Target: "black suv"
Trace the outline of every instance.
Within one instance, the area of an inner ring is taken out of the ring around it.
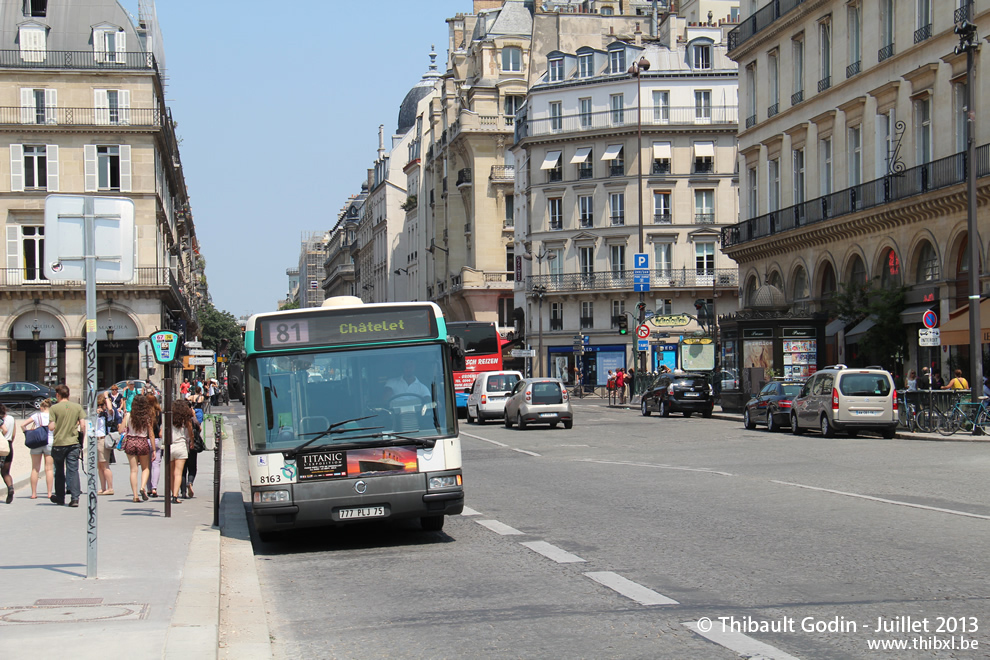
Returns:
[[[706,417],[711,417],[714,406],[714,395],[709,374],[701,373],[678,373],[672,372],[659,375],[651,387],[641,396],[641,414],[648,417],[654,410],[664,417],[669,416],[670,412],[682,412],[686,418],[697,412]]]

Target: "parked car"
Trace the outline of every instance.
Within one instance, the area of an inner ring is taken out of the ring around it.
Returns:
[[[872,430],[880,432],[886,438],[894,438],[898,424],[898,402],[893,380],[890,373],[878,367],[870,367],[862,369],[849,368],[844,365],[833,365],[817,372],[805,383],[797,397],[793,400],[790,421],[792,431],[796,436],[809,428],[818,428],[824,437],[832,437],[838,431],[846,431],[852,438],[861,430]]]
[[[468,423],[475,421],[482,424],[488,419],[496,419],[504,417],[505,404],[516,383],[523,379],[523,375],[517,371],[480,372],[475,380],[467,401],[467,411],[466,418]]]
[[[720,374],[721,390],[739,390],[739,382],[736,370],[732,369],[724,369]]]
[[[748,429],[753,429],[761,422],[766,424],[767,430],[772,432],[788,426],[793,399],[800,393],[804,381],[776,381],[767,384],[759,393],[745,404],[744,417],[744,426]]]
[[[714,406],[714,394],[709,374],[699,373],[672,372],[661,374],[641,397],[641,414],[648,417],[654,410],[664,417],[668,417],[671,412],[682,412],[686,418],[697,412],[708,418],[712,415]]]
[[[45,385],[33,382],[20,381],[6,383],[0,386],[0,402],[6,406],[19,407],[30,405],[36,409],[40,407],[41,402],[46,399],[55,400],[55,390]]]
[[[504,411],[504,426],[510,429],[514,423],[521,429],[525,429],[529,423],[548,423],[552,429],[562,422],[566,429],[571,429],[573,425],[573,413],[567,389],[561,380],[554,378],[532,378],[518,381],[506,401]]]

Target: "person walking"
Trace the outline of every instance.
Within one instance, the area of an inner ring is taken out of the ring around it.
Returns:
[[[611,405],[614,403],[616,380],[614,373],[612,369],[608,370],[606,386],[607,390],[608,398],[608,404]]]
[[[180,492],[180,497],[190,499],[194,497],[194,493],[193,484],[198,472],[198,455],[203,448],[201,433],[202,429],[201,425],[197,420],[194,413],[191,418],[192,435],[189,443],[190,447],[187,458],[182,473]],[[195,440],[199,437],[199,443]]]
[[[183,503],[180,497],[184,469],[191,452],[194,435],[193,426],[194,414],[188,403],[182,400],[173,401],[172,415],[172,439],[170,447],[170,457],[172,474],[171,489],[171,501],[175,504]],[[181,497],[186,497],[183,492]]]
[[[79,462],[81,447],[80,439],[86,431],[85,411],[82,406],[69,400],[70,391],[67,385],[59,384],[55,389],[57,402],[49,408],[49,428],[53,433],[52,457],[54,464],[54,481],[55,493],[49,497],[51,502],[58,505],[64,505],[66,492],[70,495],[69,507],[78,507],[81,492],[79,474]]]
[[[931,385],[932,385],[929,373],[929,367],[923,367],[921,375],[917,382],[917,390],[928,390],[932,389]]]
[[[0,449],[6,449],[6,455],[0,455],[0,475],[7,487],[6,504],[11,504],[14,497],[14,493],[13,480],[10,474],[10,469],[12,464],[14,452],[13,441],[16,431],[16,423],[13,417],[4,405],[0,404],[0,434],[2,434],[1,442],[5,442],[5,446]]]
[[[617,392],[619,399],[619,405],[625,405],[626,400],[625,379],[625,373],[623,368],[619,368],[616,373],[615,382]]]
[[[626,383],[629,389],[629,400],[631,404],[632,399],[635,394],[635,371],[633,367],[627,370],[625,378]]]
[[[949,383],[941,387],[941,389],[958,390],[969,390],[969,385],[967,379],[964,378],[961,370],[957,368],[954,372],[954,376]]]
[[[143,395],[153,410],[153,421],[152,426],[153,434],[152,438],[153,444],[153,452],[151,460],[150,478],[145,486],[146,490],[150,497],[154,498],[158,498],[157,485],[160,477],[163,458],[163,441],[162,426],[163,416],[161,406],[157,398],[152,394]]]
[[[40,473],[43,465],[46,479],[47,493],[49,499],[54,493],[53,487],[54,475],[54,463],[52,457],[52,449],[54,438],[52,431],[48,430],[48,443],[44,446],[31,449],[32,468],[30,476],[31,495],[29,499],[37,499],[37,490]],[[50,423],[49,410],[52,404],[48,398],[40,403],[38,411],[33,414],[21,424],[22,433],[35,428],[41,428],[48,429]]]
[[[96,436],[98,460],[98,472],[100,483],[100,489],[96,495],[113,495],[113,476],[109,466],[109,456],[113,449],[107,446],[107,437],[115,426],[115,422],[117,413],[112,407],[110,399],[106,393],[101,393],[97,399],[97,417]]]
[[[146,501],[148,496],[144,488],[150,477],[150,459],[153,449],[154,436],[153,419],[154,411],[147,397],[135,397],[132,403],[123,447],[130,465],[130,482],[134,502]],[[142,487],[138,488],[139,482]]]
[[[180,394],[183,399],[186,397],[190,389],[190,383],[187,377],[180,386]]]

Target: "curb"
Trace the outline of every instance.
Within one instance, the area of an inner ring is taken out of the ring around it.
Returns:
[[[212,527],[194,530],[187,557],[183,567],[179,591],[167,633],[163,657],[167,660],[184,660],[188,658],[217,658],[219,634],[220,580],[220,530]]]

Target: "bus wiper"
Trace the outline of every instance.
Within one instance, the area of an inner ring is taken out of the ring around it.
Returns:
[[[315,436],[293,449],[283,452],[284,456],[290,458],[300,451],[322,438],[327,436],[349,432],[375,430],[383,428],[382,426],[348,429],[339,429],[342,425],[375,417],[377,415],[369,415],[361,417],[344,420],[330,424],[327,429],[323,431],[315,432]],[[314,435],[313,433],[301,434],[302,435]]]
[[[405,442],[410,443],[423,448],[433,448],[436,443],[436,438],[429,438],[415,437],[398,434],[391,432],[381,432],[379,433],[370,434],[348,438],[350,440],[379,439],[392,439],[401,440]],[[348,448],[342,445],[341,448]]]

